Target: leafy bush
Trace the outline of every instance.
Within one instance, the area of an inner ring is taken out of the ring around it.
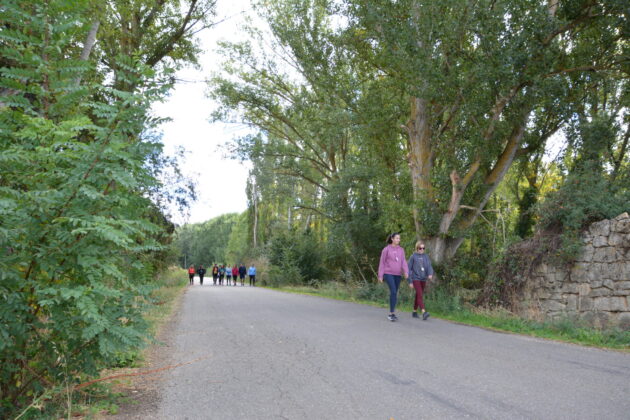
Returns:
[[[163,95],[163,84],[154,80],[152,72],[131,59],[120,57],[121,70],[111,77],[143,88],[139,95],[80,79],[92,70],[88,62],[72,58],[77,47],[76,40],[84,38],[88,28],[88,2],[51,1],[34,4],[26,10],[17,2],[4,2],[0,12],[3,22],[9,22],[0,35],[3,60],[0,89],[13,94],[2,98],[0,109],[0,325],[0,417],[4,418],[61,383],[71,386],[87,375],[96,375],[102,367],[120,362],[127,350],[144,344],[147,325],[142,316],[143,309],[149,302],[152,254],[160,249],[161,228],[151,221],[153,206],[146,194],[159,185],[146,165],[148,157],[156,152],[156,144],[139,140],[140,134],[151,124],[148,115],[151,102]]]
[[[539,208],[540,230],[561,233],[560,247],[555,254],[557,262],[569,262],[575,259],[581,249],[580,233],[593,222],[614,217],[625,211],[630,210],[629,204],[630,198],[627,193],[616,191],[605,177],[590,164],[585,164],[584,167],[570,174],[564,184],[556,191],[550,194]]]
[[[307,284],[315,280],[322,280],[326,275],[327,270],[324,265],[323,252],[319,243],[313,236],[310,229],[302,233],[295,230],[288,231],[284,230],[278,230],[272,238],[268,247],[271,267],[269,274],[270,276],[270,284]]]

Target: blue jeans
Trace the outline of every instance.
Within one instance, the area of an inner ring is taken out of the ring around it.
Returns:
[[[395,310],[395,308],[397,301],[397,295],[401,281],[401,276],[399,275],[384,274],[383,279],[387,284],[389,288],[390,292],[390,311],[392,314]]]

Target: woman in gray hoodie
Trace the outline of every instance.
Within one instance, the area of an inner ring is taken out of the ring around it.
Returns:
[[[416,291],[412,316],[415,318],[419,318],[417,311],[419,307],[422,312],[422,319],[426,321],[430,314],[425,309],[423,298],[423,293],[426,286],[427,279],[432,279],[434,272],[428,255],[425,254],[425,245],[422,241],[418,241],[415,247],[415,251],[410,257],[408,261],[409,275],[409,287],[415,289]]]

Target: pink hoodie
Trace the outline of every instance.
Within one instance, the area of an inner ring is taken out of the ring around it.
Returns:
[[[404,250],[400,245],[396,247],[390,244],[383,249],[380,260],[378,271],[378,278],[382,279],[384,274],[399,275],[404,273],[405,277],[408,277],[408,267]]]

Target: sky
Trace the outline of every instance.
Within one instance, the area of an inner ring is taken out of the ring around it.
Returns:
[[[219,55],[214,51],[219,40],[223,39],[234,40],[239,37],[238,25],[243,23],[243,13],[250,10],[249,0],[233,0],[229,2],[219,1],[217,21],[225,20],[215,27],[202,31],[198,35],[204,52],[200,58],[201,70],[189,68],[179,71],[176,76],[178,80],[169,98],[163,103],[156,104],[152,110],[159,116],[172,118],[171,122],[164,123],[161,127],[166,154],[173,155],[179,146],[187,150],[180,165],[184,174],[195,181],[198,200],[191,206],[189,216],[174,213],[173,221],[178,224],[197,223],[205,221],[225,213],[242,212],[247,209],[247,200],[245,190],[250,164],[229,159],[222,147],[232,139],[246,134],[251,131],[246,126],[238,124],[212,123],[209,118],[216,105],[212,100],[206,97],[207,86],[204,80],[208,78],[212,71],[218,71]]]

